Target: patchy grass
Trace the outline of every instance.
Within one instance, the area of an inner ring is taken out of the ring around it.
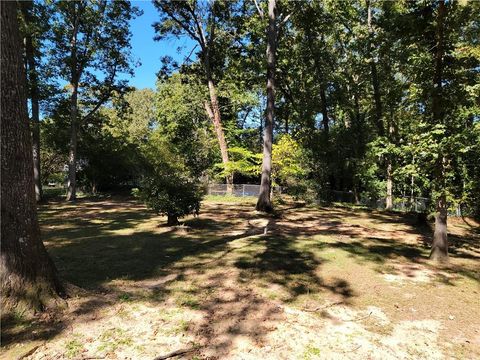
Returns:
[[[204,202],[221,203],[250,203],[255,204],[257,200],[257,197],[250,196],[246,196],[222,195],[206,195],[204,198]]]
[[[72,339],[74,340],[69,340],[65,345],[65,356],[68,358],[73,358],[78,356],[81,352],[83,348],[83,346],[81,342],[77,339]]]
[[[130,199],[79,200],[77,205],[55,202],[40,207],[40,219],[44,241],[63,278],[87,291],[77,289],[65,314],[33,323],[18,316],[11,326],[2,328],[2,341],[9,352],[16,344],[42,339],[47,341],[30,355],[29,359],[114,356],[118,358],[150,358],[184,348],[195,348],[186,358],[235,358],[250,359],[283,357],[313,359],[346,357],[369,358],[439,359],[445,357],[480,358],[479,262],[480,250],[478,224],[471,220],[451,219],[449,225],[451,248],[450,264],[435,265],[428,260],[431,229],[417,226],[414,218],[406,215],[340,207],[307,206],[289,201],[278,205],[274,215],[263,215],[254,211],[255,199],[207,197],[199,217],[186,218],[181,226],[167,227],[163,218],[149,212],[142,204]],[[83,337],[70,333],[72,328]]]

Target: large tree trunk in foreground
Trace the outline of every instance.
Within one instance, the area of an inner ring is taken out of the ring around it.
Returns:
[[[55,267],[48,255],[41,241],[37,217],[33,176],[33,164],[26,98],[25,73],[22,65],[21,44],[17,19],[16,2],[1,2],[1,9],[1,106],[1,171],[2,175],[1,190],[1,257],[0,266],[1,270],[0,281],[2,296],[1,304],[3,311],[10,308],[25,310],[39,310],[46,306],[62,292],[62,288],[57,278]]]
[[[29,95],[31,102],[31,107],[32,115],[31,119],[32,125],[32,137],[33,155],[34,177],[36,201],[39,202],[42,200],[42,187],[41,180],[40,157],[40,134],[39,111],[39,101],[38,76],[34,51],[34,47],[32,37],[30,33],[32,24],[32,13],[33,1],[23,1],[20,2],[24,19],[25,19],[28,28],[25,40],[26,67],[28,71]]]
[[[447,219],[447,208],[445,190],[445,169],[446,157],[439,154],[438,160],[436,166],[436,171],[435,182],[438,189],[441,194],[436,201],[436,212],[435,227],[430,258],[435,260],[444,261],[448,259]],[[434,123],[443,123],[444,117],[442,106],[442,86],[444,46],[443,42],[444,26],[443,22],[446,15],[446,9],[444,1],[440,1],[438,7],[436,35],[437,41],[434,57],[435,63],[435,69],[433,85],[432,110]]]
[[[266,119],[264,129],[264,139],[263,156],[261,176],[261,183],[259,197],[255,208],[259,211],[271,212],[273,209],[270,196],[271,188],[272,150],[275,101],[275,83],[276,49],[277,32],[276,27],[276,0],[269,0],[268,5],[268,14],[269,18],[267,34],[267,100]]]

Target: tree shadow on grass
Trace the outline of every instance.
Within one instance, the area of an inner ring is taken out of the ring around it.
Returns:
[[[370,237],[361,240],[363,241],[343,242],[336,242],[328,246],[330,247],[343,250],[365,261],[382,264],[392,259],[402,257],[408,259],[409,261],[416,262],[427,254],[426,250],[412,245],[402,244],[397,241],[381,238]]]
[[[58,210],[47,208],[42,218],[42,228],[49,250],[63,277],[68,281],[85,288],[109,292],[109,296],[101,296],[86,301],[77,308],[74,315],[87,318],[100,308],[110,306],[123,299],[134,299],[142,292],[145,299],[156,304],[177,296],[178,305],[204,312],[203,320],[189,327],[188,331],[210,347],[205,356],[223,358],[239,339],[245,337],[258,346],[282,318],[282,313],[276,303],[258,295],[251,286],[251,282],[274,286],[287,294],[285,302],[293,302],[302,295],[327,292],[347,303],[357,295],[346,280],[339,278],[325,279],[320,274],[325,261],[315,256],[314,250],[330,248],[340,249],[363,261],[381,264],[397,258],[404,258],[415,263],[426,257],[428,249],[371,234],[367,228],[357,224],[345,224],[343,218],[346,212],[340,209],[311,209],[285,208],[273,217],[259,215],[252,211],[252,204],[211,206],[197,218],[185,221],[185,226],[173,228],[143,225],[161,220],[139,204],[109,200],[104,206],[102,201],[80,203],[77,208],[68,207]],[[312,250],[298,245],[304,236],[329,235],[335,242],[318,242]],[[114,280],[125,281],[132,290],[117,289]],[[388,223],[388,216],[373,213],[375,221]],[[383,236],[398,237],[399,231],[383,231]],[[263,233],[266,221],[267,235]],[[180,291],[172,285],[183,287]],[[412,227],[407,232],[417,230]],[[402,222],[399,216],[395,221]]]
[[[83,301],[71,315],[86,321],[95,318],[98,309],[111,306],[122,299],[134,299],[142,292],[145,300],[157,303],[164,302],[167,298],[178,297],[180,305],[197,309],[205,314],[201,322],[192,325],[189,331],[209,346],[211,355],[217,357],[227,353],[238,338],[247,338],[256,344],[260,343],[282,318],[281,309],[274,303],[258,295],[245,281],[245,276],[278,285],[288,293],[291,301],[302,294],[326,291],[336,294],[346,300],[354,296],[351,286],[342,279],[326,281],[316,274],[322,263],[310,252],[295,248],[295,238],[276,234],[262,236],[264,228],[249,220],[262,221],[263,217],[252,211],[251,204],[239,205],[233,204],[210,210],[199,218],[187,220],[184,226],[174,228],[144,227],[144,223],[155,221],[156,215],[136,205],[131,208],[121,202],[116,209],[114,201],[106,203],[89,201],[72,208],[53,210],[47,207],[42,215],[42,228],[48,249],[64,279],[83,288],[96,291],[98,296]],[[68,324],[68,318],[53,332],[44,331],[32,337],[46,339],[59,332]],[[191,288],[176,290],[174,283],[185,284],[200,277],[206,281]],[[129,292],[116,287],[114,280],[125,281],[133,291]],[[25,336],[17,333],[9,341],[21,341]],[[275,228],[275,219],[270,218],[268,228]],[[140,291],[134,291],[137,284]],[[236,240],[243,242],[240,247]]]
[[[326,282],[318,273],[324,260],[320,260],[311,252],[304,249],[300,250],[295,247],[295,238],[278,235],[264,236],[256,240],[256,245],[263,245],[265,249],[261,252],[257,253],[253,256],[245,256],[241,257],[235,262],[235,266],[242,270],[247,271],[243,273],[253,279],[257,278],[261,279],[268,284],[275,284],[279,285],[289,293],[289,301],[293,301],[299,296],[305,294],[313,294],[326,290],[336,295],[341,296],[344,302],[348,302],[350,298],[355,295],[349,283],[341,279],[337,279],[330,283]]]

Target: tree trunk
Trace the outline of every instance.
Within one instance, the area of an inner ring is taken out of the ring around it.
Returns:
[[[377,72],[376,63],[373,53],[372,49],[373,45],[373,29],[371,21],[372,16],[371,11],[371,5],[369,0],[367,0],[368,20],[369,42],[368,46],[370,58],[371,73],[372,79],[372,84],[374,92],[375,113],[375,117],[378,133],[380,136],[384,136],[384,128],[382,120],[382,107],[380,91],[380,84]]]
[[[275,104],[275,77],[276,55],[276,42],[277,38],[276,19],[276,0],[269,0],[268,5],[268,15],[269,17],[267,35],[268,42],[267,43],[267,100],[266,119],[264,129],[264,142],[260,190],[259,197],[255,208],[259,211],[271,212],[273,209],[270,196],[271,184],[272,154],[273,131]]]
[[[388,160],[387,167],[387,179],[386,177],[387,183],[386,206],[386,210],[392,210],[393,206],[393,199],[392,190],[393,186],[392,173],[392,165],[390,160]]]
[[[320,88],[321,107],[322,119],[322,124],[325,136],[328,138],[329,130],[329,122],[327,105],[326,94],[325,82],[323,78],[320,78],[321,83]],[[322,71],[316,55],[313,48],[313,38],[310,27],[310,24],[307,24],[305,29],[309,50],[313,59],[315,67],[317,74],[317,76],[322,77]]]
[[[30,28],[32,25],[32,13],[33,1],[24,1],[20,2],[22,12],[28,28],[25,40],[25,51],[26,59],[27,77],[29,85],[29,95],[31,103],[32,117],[31,116],[32,126],[33,163],[34,169],[34,178],[36,201],[39,202],[42,200],[42,187],[41,180],[40,157],[40,134],[39,111],[38,75],[36,68],[36,64],[32,37],[30,33]]]
[[[26,78],[22,64],[21,44],[16,9],[16,2],[2,2],[1,7],[1,21],[2,25],[1,38],[1,147],[2,154],[1,163],[2,180],[1,185],[1,240],[0,281],[2,296],[2,311],[13,308],[24,310],[38,310],[50,305],[57,295],[63,293],[63,288],[58,280],[56,270],[41,241],[36,209],[33,175],[33,160],[26,99]]]
[[[170,226],[175,226],[179,225],[178,217],[176,215],[172,215],[168,214],[167,217],[167,225]]]
[[[432,260],[440,261],[444,261],[448,260],[448,250],[447,227],[447,207],[445,195],[442,195],[437,199],[435,221],[435,227],[434,234],[430,256]]]
[[[227,169],[229,161],[228,149],[224,134],[219,107],[218,100],[214,83],[211,77],[209,67],[209,63],[210,62],[206,61],[207,72],[210,103],[205,102],[205,108],[209,117],[214,125],[220,149],[223,164]],[[233,193],[233,174],[231,174],[226,176],[227,190],[228,195]]]
[[[70,122],[71,120],[70,135],[69,153],[68,164],[68,180],[67,201],[76,201],[76,175],[77,153],[77,125],[78,103],[78,84],[73,84],[71,99],[70,110]]]
[[[78,90],[81,74],[78,69],[77,46],[77,38],[79,26],[79,20],[78,15],[75,10],[76,17],[73,22],[73,34],[70,45],[70,55],[71,61],[70,65],[71,79],[70,83],[72,90],[70,101],[70,138],[69,151],[68,166],[67,201],[76,201],[76,176],[77,154],[77,133],[78,111]],[[76,10],[76,4],[74,1],[73,6]]]
[[[436,172],[435,181],[437,189],[441,194],[436,201],[436,211],[435,227],[431,253],[430,258],[436,260],[444,261],[448,259],[447,221],[447,208],[445,190],[445,167],[446,159],[445,155],[439,154],[438,161],[436,167]],[[442,105],[442,87],[444,46],[443,41],[443,22],[446,15],[446,9],[444,1],[440,1],[438,9],[436,34],[437,40],[436,49],[434,54],[435,68],[433,86],[432,102],[433,122],[442,124],[444,120]]]
[[[322,122],[325,135],[328,137],[329,131],[329,122],[327,106],[326,93],[325,87],[323,85],[321,88],[320,96],[321,94],[321,98],[322,118]]]

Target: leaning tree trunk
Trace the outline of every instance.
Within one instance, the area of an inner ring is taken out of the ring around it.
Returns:
[[[26,66],[28,71],[29,95],[31,102],[31,107],[32,115],[31,119],[32,123],[32,138],[33,156],[34,178],[36,201],[39,202],[42,200],[42,191],[40,161],[40,133],[39,110],[38,75],[37,71],[32,37],[30,33],[32,24],[32,13],[33,1],[22,1],[21,5],[24,18],[29,28],[25,37],[25,44]]]
[[[439,154],[438,160],[436,166],[436,170],[435,183],[438,188],[437,191],[441,194],[436,201],[436,210],[435,227],[430,258],[436,260],[444,261],[448,259],[447,219],[447,208],[445,192],[445,167],[446,159],[444,155]],[[435,63],[435,68],[433,85],[432,110],[434,123],[444,123],[444,118],[442,104],[442,77],[443,77],[444,27],[443,22],[446,15],[446,9],[444,1],[440,1],[438,7],[436,35],[437,41],[434,57]]]
[[[210,100],[210,104],[207,102],[205,102],[205,107],[208,115],[214,125],[221,153],[222,161],[225,167],[228,168],[229,159],[227,146],[222,125],[221,117],[218,100],[214,83],[211,74],[209,67],[209,63],[210,62],[206,61],[207,74],[208,80],[208,84]],[[228,195],[233,193],[233,174],[226,175],[227,191]]]
[[[1,170],[2,174],[1,191],[1,232],[0,283],[2,295],[2,311],[12,308],[24,310],[39,310],[51,303],[63,290],[57,276],[55,267],[41,241],[37,217],[33,176],[33,160],[26,99],[26,78],[22,64],[21,44],[15,1],[1,3],[1,112]]]
[[[268,5],[268,11],[269,19],[267,33],[267,85],[267,100],[266,119],[264,129],[264,141],[260,191],[256,207],[257,211],[262,211],[269,212],[273,210],[270,194],[271,188],[272,151],[275,102],[275,77],[276,55],[276,42],[277,38],[276,21],[276,0],[269,0]]]

